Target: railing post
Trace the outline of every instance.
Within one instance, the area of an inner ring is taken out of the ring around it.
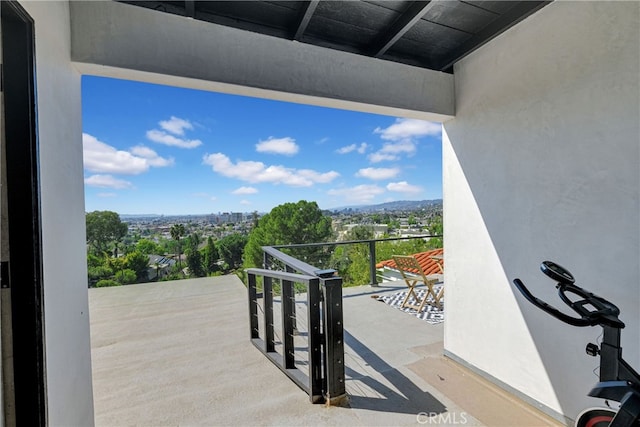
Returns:
[[[295,291],[294,284],[295,283],[291,282],[291,290],[294,301],[294,303],[292,307],[292,320],[293,324],[294,334],[298,334],[297,323],[296,313],[295,298]],[[285,266],[285,271],[287,272],[294,273],[297,271],[288,265]]]
[[[376,258],[376,254],[375,243],[377,243],[373,240],[369,241],[370,263],[369,269],[370,271],[370,278],[371,282],[370,285],[373,286],[377,286],[377,282],[376,261],[375,263]]]
[[[263,253],[263,268],[266,269],[270,269],[270,261],[269,263],[270,256],[268,253],[264,252]]]
[[[282,315],[283,337],[282,336],[283,346],[283,364],[286,369],[290,369],[295,368],[294,327],[294,310],[295,302],[293,292],[293,282],[286,280],[281,280]]]
[[[265,342],[265,352],[275,352],[273,309],[272,277],[264,276],[263,279],[263,290],[264,312]]]
[[[251,339],[255,339],[259,338],[258,311],[257,297],[256,282],[256,276],[250,273],[248,276],[248,292],[250,324],[250,335]]]
[[[322,345],[321,320],[321,312],[320,308],[321,304],[320,279],[313,279],[308,283],[307,299],[308,333],[309,371],[309,395],[312,403],[322,402],[323,398],[322,389],[323,384],[322,373],[322,354],[321,349]]]
[[[325,355],[324,360],[326,385],[325,386],[325,399],[328,405],[338,405],[344,402],[347,398],[345,384],[344,347],[343,309],[342,290],[342,278],[336,277],[322,280],[323,304],[325,348]]]

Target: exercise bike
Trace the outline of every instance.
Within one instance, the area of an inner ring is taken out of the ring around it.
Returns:
[[[604,399],[608,406],[608,401],[615,401],[620,403],[618,410],[610,408],[590,408],[583,411],[576,420],[575,427],[640,427],[640,376],[622,357],[622,350],[620,346],[621,330],[625,325],[618,317],[620,311],[617,306],[603,298],[575,285],[575,279],[569,271],[554,262],[544,261],[540,267],[543,273],[557,282],[558,295],[562,301],[577,313],[577,317],[566,314],[531,294],[520,279],[514,279],[513,283],[529,302],[556,318],[570,325],[581,327],[597,325],[603,327],[603,338],[600,346],[590,342],[586,347],[586,353],[592,357],[600,356],[599,381],[587,395],[594,397]]]

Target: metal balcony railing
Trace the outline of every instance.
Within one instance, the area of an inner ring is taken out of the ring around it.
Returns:
[[[407,240],[423,239],[442,238],[442,235],[418,235],[420,236],[400,237],[380,239],[355,240],[335,242],[330,242],[299,244],[275,245],[270,248],[275,249],[297,249],[310,248],[333,247],[347,245],[366,245],[369,253],[369,281],[368,285],[373,286],[377,286],[379,282],[378,273],[376,267],[376,243],[381,242],[385,242]],[[265,266],[267,261],[265,257]]]
[[[337,270],[318,268],[279,250],[284,247],[289,250],[359,244],[367,245],[369,253],[369,265],[370,285],[374,286],[378,283],[376,265],[376,242],[415,239],[441,236],[415,236],[409,237],[306,244],[299,244],[261,247],[264,253],[263,268],[247,268],[251,342],[292,380],[309,395],[311,403],[321,403],[338,404],[346,400],[344,356],[344,340],[342,298],[343,279],[336,275]],[[312,258],[326,266],[317,253]],[[300,346],[301,338],[306,334],[306,344]],[[279,303],[279,318],[275,307]],[[331,257],[330,251],[321,255]]]
[[[251,268],[247,270],[250,325],[250,335],[252,343],[302,389],[308,394],[312,403],[340,404],[347,399],[345,384],[343,315],[342,304],[342,279],[335,275],[333,270],[321,270],[270,247],[262,247],[265,254],[265,269]],[[296,311],[296,286],[302,286],[306,292],[306,324],[307,344],[305,353],[307,360],[297,364],[295,341],[296,337],[301,335]],[[281,326],[281,355],[276,350],[276,331],[274,317],[274,282],[280,283]],[[262,277],[262,292],[258,292],[258,277]],[[259,299],[262,299],[262,320],[259,314]],[[301,369],[305,364],[309,368],[306,374]],[[274,266],[284,267],[285,271],[273,269]]]

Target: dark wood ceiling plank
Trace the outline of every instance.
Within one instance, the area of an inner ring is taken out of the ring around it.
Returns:
[[[371,55],[377,58],[382,57],[389,48],[394,44],[408,31],[432,8],[435,3],[434,1],[415,1],[393,24],[388,31],[383,34],[370,49]]]

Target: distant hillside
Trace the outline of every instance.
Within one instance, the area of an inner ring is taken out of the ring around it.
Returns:
[[[164,215],[156,214],[119,214],[120,218],[123,219],[147,218],[154,218],[163,216]]]
[[[326,213],[335,212],[333,213],[348,212],[368,212],[391,211],[405,211],[418,210],[438,206],[442,206],[442,199],[431,200],[409,201],[410,200],[395,201],[372,205],[360,205],[346,206],[329,209],[323,209]],[[186,219],[194,217],[202,217],[214,214],[169,215],[155,214],[119,214],[122,220],[135,220],[161,218],[169,219],[172,218],[179,218]]]
[[[331,209],[328,209],[333,212],[349,211],[364,212],[387,211],[410,210],[417,210],[430,207],[442,205],[442,199],[437,199],[433,200],[409,201],[395,201],[372,205],[348,206]]]

